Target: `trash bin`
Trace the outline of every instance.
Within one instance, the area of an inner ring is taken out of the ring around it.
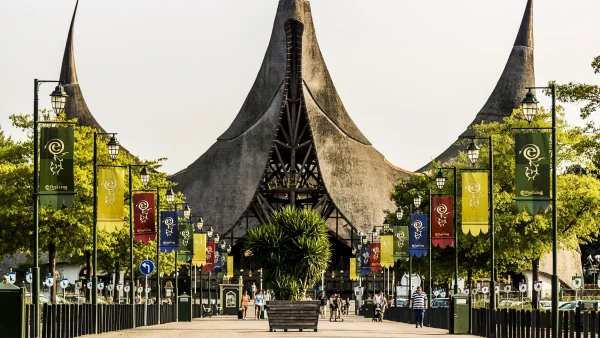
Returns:
[[[449,318],[450,330],[448,331],[452,334],[468,334],[469,332],[471,316],[470,315],[471,309],[470,298],[468,294],[459,293],[452,296],[450,304],[449,314],[451,318]]]
[[[17,287],[5,281],[0,283],[0,304],[3,304],[0,307],[0,331],[3,337],[25,338],[26,331],[25,324],[25,304],[26,296],[25,289]]]
[[[184,291],[184,294],[178,297],[178,303],[177,301],[178,311],[178,321],[183,322],[191,322],[192,320],[192,299],[190,295],[187,295]]]

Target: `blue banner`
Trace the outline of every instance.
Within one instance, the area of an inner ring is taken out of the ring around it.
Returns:
[[[363,245],[362,249],[361,250],[360,264],[361,268],[361,274],[363,275],[367,275],[371,273],[370,264],[370,247],[367,245]]]
[[[160,251],[169,253],[178,250],[178,239],[179,235],[178,228],[178,216],[176,211],[168,211],[164,212],[161,212],[161,224],[160,247]]]
[[[410,214],[409,239],[409,251],[410,255],[418,257],[427,256],[429,243],[428,216],[424,214]]]
[[[222,271],[223,263],[222,249],[219,247],[216,248],[215,257],[215,261],[213,271],[213,273],[218,273]]]

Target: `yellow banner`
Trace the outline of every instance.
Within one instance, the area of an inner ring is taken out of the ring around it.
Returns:
[[[192,264],[196,266],[202,266],[206,264],[206,234],[194,234],[193,239],[194,237],[194,255],[192,260]]]
[[[482,231],[485,235],[489,229],[489,205],[488,172],[462,172],[462,231],[466,234],[470,233],[474,236],[478,236]]]
[[[388,268],[394,266],[393,251],[393,235],[381,235],[380,238],[380,249],[381,247],[380,262],[381,266]]]
[[[233,278],[234,264],[234,256],[232,255],[227,257],[227,267],[226,278]]]
[[[358,280],[358,278],[356,274],[356,267],[357,259],[353,257],[350,257],[350,269],[349,267],[350,280],[354,281],[357,280]]]
[[[124,182],[125,172],[124,168],[100,168],[98,172],[98,211],[98,226],[99,230],[103,230],[108,232],[112,232],[122,229],[124,222]]]

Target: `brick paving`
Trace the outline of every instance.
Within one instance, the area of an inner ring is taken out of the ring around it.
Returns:
[[[158,326],[144,327],[118,332],[106,333],[98,336],[104,338],[178,338],[191,337],[274,337],[367,337],[371,338],[390,337],[410,338],[415,337],[437,337],[449,335],[447,330],[427,328],[416,328],[412,325],[386,321],[379,323],[373,322],[369,319],[353,315],[344,316],[344,322],[330,322],[326,320],[320,320],[318,332],[309,331],[269,332],[268,321],[250,319],[243,321],[234,316],[216,316],[211,318],[197,319],[190,323],[172,323]],[[475,336],[461,336],[466,338]]]

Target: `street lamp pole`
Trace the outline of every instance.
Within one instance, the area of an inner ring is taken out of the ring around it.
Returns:
[[[556,105],[556,87],[554,83],[547,87],[526,87],[529,91],[522,102],[523,112],[528,122],[531,122],[538,109],[537,105],[538,103],[532,90],[535,89],[550,90],[552,101],[551,128],[552,136],[552,194],[551,198],[552,206],[552,252],[553,256],[552,273],[552,321],[551,325],[553,337],[558,337],[559,318],[558,314],[559,296],[558,260],[557,219],[557,146]],[[544,128],[530,128],[533,129],[546,129]]]
[[[445,184],[447,178],[443,175],[443,170],[452,170],[453,172],[454,183],[453,186],[453,212],[454,234],[454,251],[455,255],[454,288],[454,294],[458,294],[458,246],[457,235],[458,231],[457,218],[457,200],[458,196],[457,189],[458,186],[457,181],[457,167],[441,167],[436,177],[436,184],[440,192],[443,188]]]
[[[98,136],[111,135],[111,137],[107,145],[110,158],[114,161],[117,157],[119,153],[119,145],[115,137],[116,133],[101,133],[94,131],[93,138],[94,138],[93,157],[93,248],[92,271],[92,296],[93,318],[93,329],[95,334],[98,334],[98,299],[97,291],[98,279],[97,275],[98,265],[97,261],[98,255],[97,249],[98,245],[98,201],[97,172],[98,168],[97,157],[97,150],[98,146],[97,142]],[[133,314],[133,318],[135,318],[135,306],[132,307]],[[132,282],[134,273],[132,268],[131,273]],[[132,292],[132,300],[133,298],[134,292]],[[135,328],[135,322],[133,324]]]
[[[467,156],[473,165],[478,161],[480,149],[476,144],[474,140],[487,140],[489,145],[488,164],[489,177],[488,182],[489,214],[490,238],[491,268],[490,287],[489,285],[490,295],[489,320],[488,337],[495,337],[495,315],[496,303],[495,280],[495,236],[494,213],[493,174],[493,136],[489,136],[484,138],[480,137],[473,138],[467,149]],[[461,169],[467,171],[476,171],[481,169]]]
[[[63,110],[68,96],[61,85],[62,81],[48,80],[42,80],[34,79],[34,100],[33,123],[33,141],[34,145],[33,164],[33,183],[34,187],[33,200],[34,234],[32,280],[32,295],[34,306],[32,315],[34,323],[34,334],[36,338],[40,336],[40,304],[39,300],[40,288],[39,247],[39,178],[38,174],[39,168],[39,119],[38,94],[39,88],[42,83],[58,83],[54,92],[50,95],[52,98],[52,106],[54,111],[58,116]]]

